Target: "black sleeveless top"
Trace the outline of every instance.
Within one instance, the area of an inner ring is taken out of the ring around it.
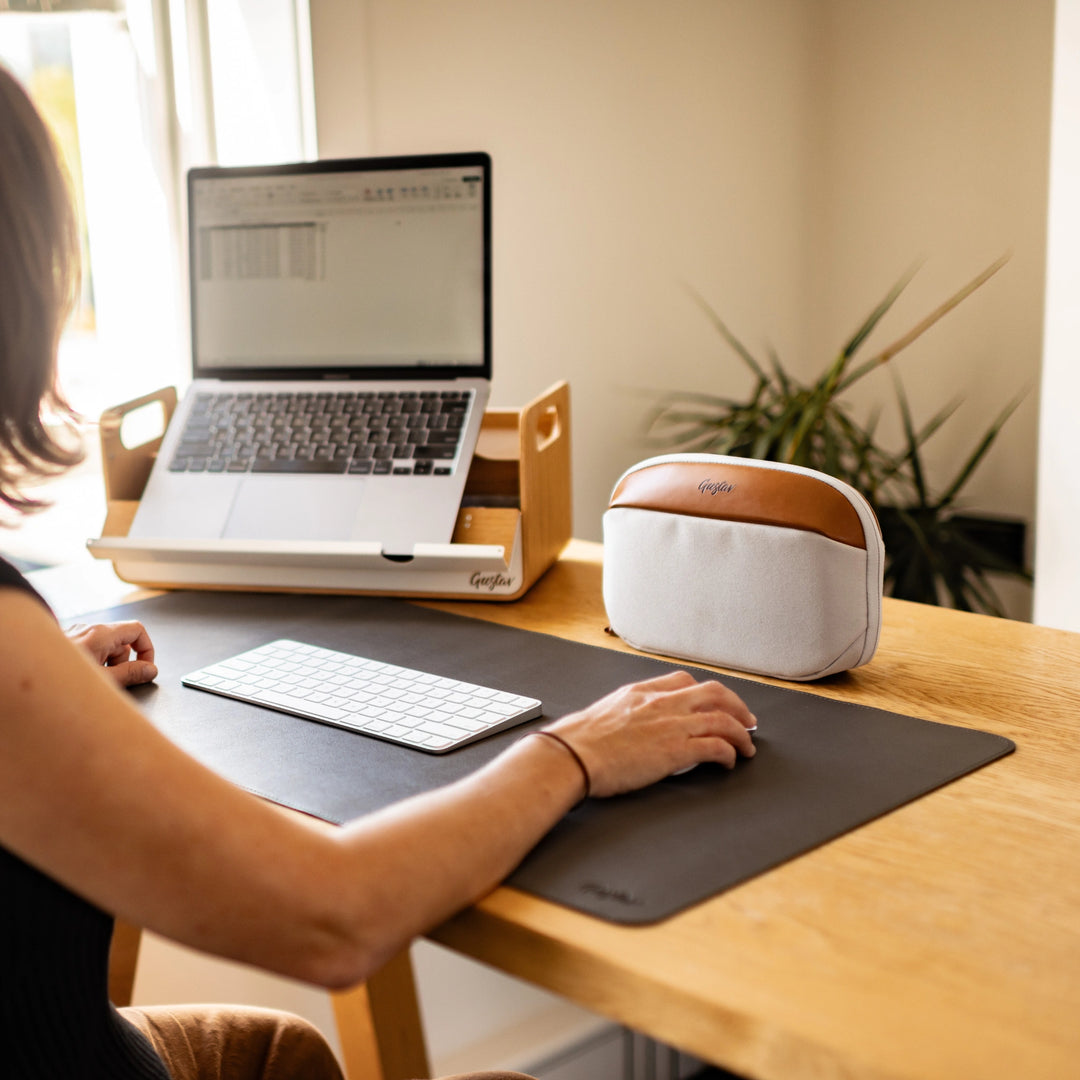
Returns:
[[[146,1038],[117,1012],[108,999],[108,962],[114,919],[0,846],[0,1072],[14,1080],[169,1080],[169,1072]],[[41,599],[20,572],[0,558],[0,604],[10,595],[6,586],[19,588]],[[3,750],[4,696],[0,689],[0,754]]]

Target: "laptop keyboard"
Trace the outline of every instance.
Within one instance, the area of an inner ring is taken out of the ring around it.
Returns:
[[[172,472],[336,473],[362,475],[450,475],[473,395],[467,391],[408,391],[205,393],[197,394],[169,468]]]
[[[542,709],[540,700],[291,640],[277,640],[184,676],[182,684],[436,754],[444,753],[539,716]]]

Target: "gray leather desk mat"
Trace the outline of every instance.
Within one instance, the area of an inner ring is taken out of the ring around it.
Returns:
[[[155,684],[131,691],[141,708],[168,737],[236,784],[274,801],[339,824],[467,774],[529,730],[590,702],[618,685],[682,666],[418,607],[399,600],[363,597],[176,592],[90,616],[95,621],[135,617],[147,625],[155,643],[160,674]],[[781,864],[1013,750],[1011,741],[988,733],[916,719],[797,691],[724,676],[758,716],[757,756],[730,771],[707,765],[622,798],[587,801],[570,813],[507,880],[512,886],[614,922],[648,924]],[[180,686],[181,675],[278,637],[288,637],[533,695],[545,702],[545,718],[442,756],[431,755]]]

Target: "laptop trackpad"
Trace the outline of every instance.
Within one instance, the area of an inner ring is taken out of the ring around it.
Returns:
[[[362,479],[342,484],[342,476],[254,476],[242,480],[235,498],[223,533],[223,538],[279,540],[344,540],[349,538],[366,485]]]

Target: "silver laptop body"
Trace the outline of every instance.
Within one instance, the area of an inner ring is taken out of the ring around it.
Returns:
[[[129,535],[133,538],[377,541],[388,556],[409,556],[417,544],[450,541],[489,391],[491,374],[491,162],[483,152],[313,162],[274,166],[192,169],[188,177],[190,295],[193,380],[167,431]]]

